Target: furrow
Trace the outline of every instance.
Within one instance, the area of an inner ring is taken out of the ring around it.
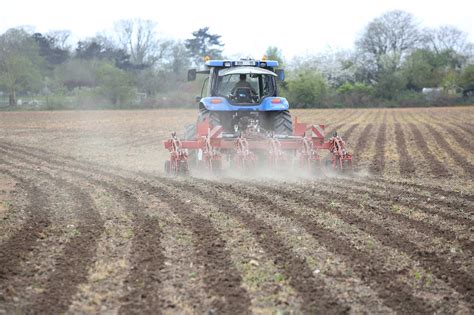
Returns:
[[[469,240],[469,237],[460,238],[460,235],[455,231],[450,229],[442,228],[430,222],[423,220],[418,220],[412,219],[397,211],[397,207],[399,204],[407,206],[409,208],[414,207],[418,210],[424,211],[428,215],[430,215],[430,209],[423,207],[417,202],[406,202],[397,196],[392,199],[391,196],[387,196],[382,194],[378,194],[354,187],[350,187],[333,183],[332,182],[331,186],[349,193],[353,193],[355,197],[354,198],[346,197],[350,202],[348,205],[356,203],[364,200],[364,195],[370,196],[368,198],[376,200],[378,204],[377,205],[369,204],[370,210],[390,219],[401,223],[406,226],[414,229],[418,231],[422,231],[427,234],[440,237],[450,241],[459,242],[459,246],[466,250],[473,251],[473,242]],[[467,220],[460,220],[458,224],[462,227],[464,231],[468,231],[470,222]],[[334,196],[334,197],[341,196],[341,194],[336,194],[321,185],[317,185],[319,189]]]
[[[179,217],[181,221],[193,234],[193,241],[195,248],[195,263],[204,265],[205,271],[204,282],[209,293],[216,297],[211,306],[215,312],[240,314],[249,313],[250,300],[246,292],[241,285],[242,281],[241,277],[233,265],[228,251],[226,248],[226,243],[221,237],[208,218],[194,211],[191,205],[180,199],[180,196],[173,195],[173,191],[168,191],[163,187],[156,187],[150,184],[142,183],[139,187],[143,190],[155,195],[170,205],[173,212]]]
[[[410,288],[406,287],[405,284],[395,281],[399,274],[386,271],[380,261],[366,252],[360,250],[340,239],[329,229],[321,224],[310,216],[304,214],[293,210],[287,207],[282,207],[276,203],[270,197],[263,195],[255,195],[242,189],[236,189],[231,186],[228,187],[236,193],[247,198],[257,207],[267,208],[273,212],[281,216],[286,217],[299,223],[309,233],[316,239],[322,243],[330,251],[336,254],[356,272],[360,275],[362,279],[367,280],[369,286],[374,288],[387,306],[396,311],[403,312],[426,312],[432,310],[431,306],[427,305],[423,300],[413,295]],[[322,204],[317,209],[321,211],[329,211],[326,205]],[[282,193],[278,190],[273,190],[273,193]],[[312,208],[316,207],[313,203]],[[264,189],[259,186],[258,189]]]
[[[36,297],[31,309],[33,312],[42,313],[49,311],[60,312],[65,312],[68,308],[73,296],[77,290],[77,286],[87,280],[87,273],[94,261],[97,247],[97,241],[104,229],[102,220],[99,214],[96,210],[93,202],[90,196],[70,182],[46,172],[36,170],[36,175],[45,178],[65,190],[73,200],[75,205],[74,211],[78,222],[76,229],[76,235],[70,238],[65,245],[62,255],[55,260],[55,267],[45,283],[41,284],[41,291]],[[32,171],[35,172],[35,164],[27,159],[16,157],[16,160],[32,166]]]
[[[360,135],[356,145],[354,148],[354,155],[358,156],[362,156],[367,146],[368,142],[368,138],[373,126],[372,124],[368,124],[362,131]]]
[[[373,195],[374,194],[383,195],[387,199],[391,198],[395,201],[400,202],[409,207],[413,206],[420,207],[426,214],[435,214],[446,220],[450,220],[460,224],[465,224],[469,221],[473,220],[472,216],[473,212],[464,212],[459,213],[459,209],[467,209],[471,206],[470,202],[453,199],[449,196],[442,195],[441,198],[432,195],[432,193],[437,194],[439,193],[437,191],[429,192],[429,195],[413,192],[404,187],[400,187],[392,183],[382,182],[383,186],[380,185],[377,179],[369,181],[360,181],[350,178],[345,178],[341,181],[344,189],[361,188],[363,187],[368,189],[361,192]],[[452,210],[444,210],[437,207],[426,207],[425,205],[433,204],[432,199],[436,204],[440,204]],[[406,185],[413,189],[418,186],[412,186]]]
[[[76,205],[75,209],[79,222],[77,228],[77,236],[72,237],[65,246],[63,256],[56,261],[53,273],[49,276],[48,281],[32,307],[32,311],[36,313],[44,313],[48,312],[61,313],[67,310],[79,284],[87,281],[88,270],[94,262],[96,253],[97,241],[104,229],[103,222],[99,214],[96,210],[90,196],[82,190],[69,182],[52,176],[49,174],[42,174],[56,181],[70,193]]]
[[[466,158],[453,149],[449,143],[444,139],[442,135],[431,126],[430,125],[426,125],[428,129],[433,136],[438,145],[446,151],[457,163],[465,172],[466,177],[471,178],[474,174],[474,166],[468,162]]]
[[[347,144],[348,140],[351,138],[353,131],[360,125],[358,124],[352,124],[346,131],[341,133],[343,139]]]
[[[470,140],[469,142],[468,136],[462,134],[458,131],[453,128],[446,128],[447,132],[451,134],[459,146],[465,148],[466,151],[474,152],[474,145]],[[473,138],[473,134],[471,134],[471,139]]]
[[[19,271],[21,261],[24,260],[37,244],[37,240],[41,238],[44,230],[51,224],[48,213],[48,200],[45,194],[35,186],[30,184],[23,178],[13,173],[12,171],[1,168],[0,173],[6,174],[17,181],[26,192],[29,200],[29,203],[25,210],[28,216],[23,223],[21,228],[12,235],[5,241],[0,244],[0,280],[4,284],[8,279]],[[13,165],[8,164],[2,159],[0,159],[0,165],[7,165],[10,169]]]
[[[120,189],[112,183],[92,178],[90,172],[81,173],[74,169],[68,169],[70,166],[66,163],[56,161],[52,166],[48,164],[48,167],[56,168],[60,167],[61,171],[70,174],[76,178],[96,185],[114,193],[115,198],[119,199],[125,208],[133,214],[133,234],[134,236],[131,255],[132,265],[131,271],[125,281],[127,291],[122,300],[124,304],[119,311],[121,313],[152,313],[162,308],[163,302],[159,295],[160,272],[164,265],[164,257],[160,243],[161,235],[161,231],[157,219],[148,216],[143,213],[143,207],[137,199],[127,191]],[[32,164],[36,162],[27,158],[15,157]],[[41,163],[50,163],[48,160],[40,159]],[[22,154],[28,155],[25,151]]]
[[[396,142],[399,159],[400,175],[405,176],[411,177],[415,176],[415,166],[411,157],[408,152],[404,134],[402,129],[399,123],[395,123],[395,132]]]
[[[127,209],[133,213],[134,220],[133,225],[133,236],[131,254],[131,269],[127,277],[124,282],[126,294],[121,300],[122,304],[118,312],[120,314],[160,314],[165,305],[160,293],[162,278],[161,272],[164,268],[165,258],[161,242],[163,232],[158,218],[146,215],[141,208],[140,202],[130,192],[121,190],[114,186],[109,187],[125,204]]]
[[[418,149],[430,167],[431,169],[431,174],[437,177],[442,177],[451,176],[448,170],[439,160],[433,153],[429,148],[425,139],[418,128],[417,128],[415,124],[411,123],[410,122],[409,126],[415,138],[414,139]]]
[[[381,183],[385,184],[405,187],[409,187],[413,189],[432,194],[438,195],[447,199],[452,198],[458,198],[472,202],[474,202],[474,195],[469,192],[463,192],[451,190],[448,190],[442,187],[433,186],[432,184],[424,183],[423,184],[410,181],[406,181],[402,179],[393,179],[377,177],[375,178],[370,178],[376,183]]]
[[[335,208],[331,208],[331,212],[342,218],[347,223],[354,224],[366,233],[376,236],[382,243],[397,249],[408,254],[415,260],[420,262],[421,266],[441,279],[444,279],[447,273],[451,276],[446,280],[472,303],[467,293],[472,290],[474,282],[474,277],[463,269],[464,257],[449,257],[449,261],[420,247],[414,243],[404,234],[400,232],[389,232],[386,227],[374,223],[373,219],[366,219],[361,217],[357,217],[346,211]],[[380,206],[372,206],[369,211],[385,219],[387,218],[400,223],[408,228],[426,235],[433,235],[437,237],[446,238],[452,241],[456,241],[456,234],[450,231],[442,230],[424,222],[411,220],[400,214],[389,212],[383,209],[390,208],[390,203],[379,202]],[[307,198],[306,195],[299,194],[289,190],[282,189],[286,196],[305,206],[318,205],[333,202],[340,202],[344,204],[348,207],[354,205],[355,200],[351,199],[329,190],[324,190],[324,194],[317,196],[322,198]],[[469,239],[459,244],[468,254],[474,252],[474,245]],[[323,187],[319,187],[316,191],[320,192]]]
[[[377,137],[375,141],[375,155],[372,161],[371,170],[372,173],[378,174],[382,174],[385,166],[385,152],[386,130],[386,124],[384,121],[380,126],[378,132]]]
[[[304,313],[312,313],[316,312],[323,313],[344,313],[348,311],[347,306],[339,305],[336,300],[324,287],[323,283],[318,283],[313,277],[313,272],[303,260],[296,256],[292,252],[291,248],[278,238],[274,228],[263,221],[248,213],[239,206],[230,200],[221,197],[217,190],[214,190],[214,194],[208,190],[201,189],[200,184],[195,185],[179,182],[181,183],[173,183],[207,199],[211,193],[212,199],[214,203],[220,210],[242,222],[251,232],[259,244],[273,259],[275,263],[289,280],[291,285],[299,294],[303,300],[302,308]]]

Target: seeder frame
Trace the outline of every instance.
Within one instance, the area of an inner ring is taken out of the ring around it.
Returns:
[[[220,172],[222,168],[222,158],[223,154],[231,155],[234,165],[243,171],[255,167],[258,159],[256,152],[265,152],[268,167],[274,167],[287,161],[288,153],[292,153],[298,157],[300,167],[313,174],[322,167],[320,151],[325,150],[329,151],[331,158],[327,160],[324,166],[328,166],[335,171],[341,171],[352,170],[352,154],[346,149],[346,145],[341,137],[335,134],[326,141],[324,134],[325,125],[311,125],[299,122],[296,117],[293,124],[293,134],[289,136],[259,133],[243,132],[236,134],[224,134],[222,126],[211,126],[207,120],[197,124],[197,132],[196,139],[190,140],[180,140],[174,132],[171,138],[163,142],[164,146],[170,153],[170,159],[165,162],[165,172],[173,175],[186,174],[190,171],[188,163],[189,157],[188,150],[198,150],[203,165],[212,173]]]

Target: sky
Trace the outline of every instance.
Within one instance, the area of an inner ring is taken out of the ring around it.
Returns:
[[[100,32],[112,32],[115,20],[136,18],[149,19],[157,22],[157,31],[159,35],[168,39],[183,40],[192,37],[192,32],[206,26],[210,27],[210,33],[222,35],[221,40],[225,44],[224,53],[228,56],[251,57],[258,58],[262,56],[268,46],[276,46],[280,48],[287,59],[299,56],[337,49],[351,49],[356,39],[371,20],[390,10],[403,10],[413,14],[417,19],[421,27],[436,27],[442,25],[452,25],[468,33],[470,41],[474,43],[474,1],[460,0],[439,1],[411,0],[355,0],[311,1],[295,0],[275,1],[261,0],[217,1],[211,0],[189,1],[177,0],[155,1],[137,0],[83,0],[79,1],[53,0],[1,0],[0,5],[0,34],[13,27],[32,26],[36,32],[45,33],[52,30],[71,30],[75,40],[91,37]]]

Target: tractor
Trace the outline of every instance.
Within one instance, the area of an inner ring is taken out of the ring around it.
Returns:
[[[165,172],[169,174],[188,174],[190,167],[205,168],[213,173],[221,172],[224,164],[246,171],[264,166],[277,167],[296,164],[313,172],[321,169],[321,157],[318,151],[322,149],[330,150],[331,157],[326,164],[331,165],[333,169],[342,171],[352,168],[352,155],[347,151],[344,141],[336,134],[326,142],[324,138],[324,125],[310,125],[293,120],[289,112],[289,105],[286,98],[278,96],[277,80],[285,80],[284,70],[278,68],[278,61],[264,59],[260,60],[247,59],[233,60],[206,60],[204,69],[200,70],[192,69],[188,70],[188,81],[194,81],[199,73],[207,76],[201,90],[201,95],[196,98],[199,110],[196,124],[186,126],[184,135],[180,139],[175,132],[169,140],[164,141],[164,147],[170,151],[170,159],[165,162]]]
[[[293,130],[292,121],[289,111],[289,105],[286,99],[278,96],[277,79],[284,81],[284,70],[274,68],[278,67],[278,61],[266,60],[247,60],[232,61],[210,60],[206,62],[206,69],[198,72],[194,69],[188,70],[188,80],[195,80],[197,73],[208,75],[203,85],[202,91],[207,93],[196,98],[199,103],[199,111],[197,124],[207,119],[213,126],[222,125],[224,132],[236,133],[246,129],[251,123],[263,130],[281,135],[291,135]],[[196,125],[187,126],[186,138],[191,139],[195,137]]]

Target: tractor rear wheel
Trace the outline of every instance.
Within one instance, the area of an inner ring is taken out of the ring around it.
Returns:
[[[272,113],[271,117],[272,121],[272,130],[276,133],[274,134],[283,135],[292,135],[293,131],[293,126],[292,119],[290,114],[288,110],[284,111],[280,111]]]
[[[221,120],[218,113],[216,112],[210,111],[206,109],[202,109],[199,114],[198,119],[198,123],[203,122],[206,118],[212,127],[221,125]]]

